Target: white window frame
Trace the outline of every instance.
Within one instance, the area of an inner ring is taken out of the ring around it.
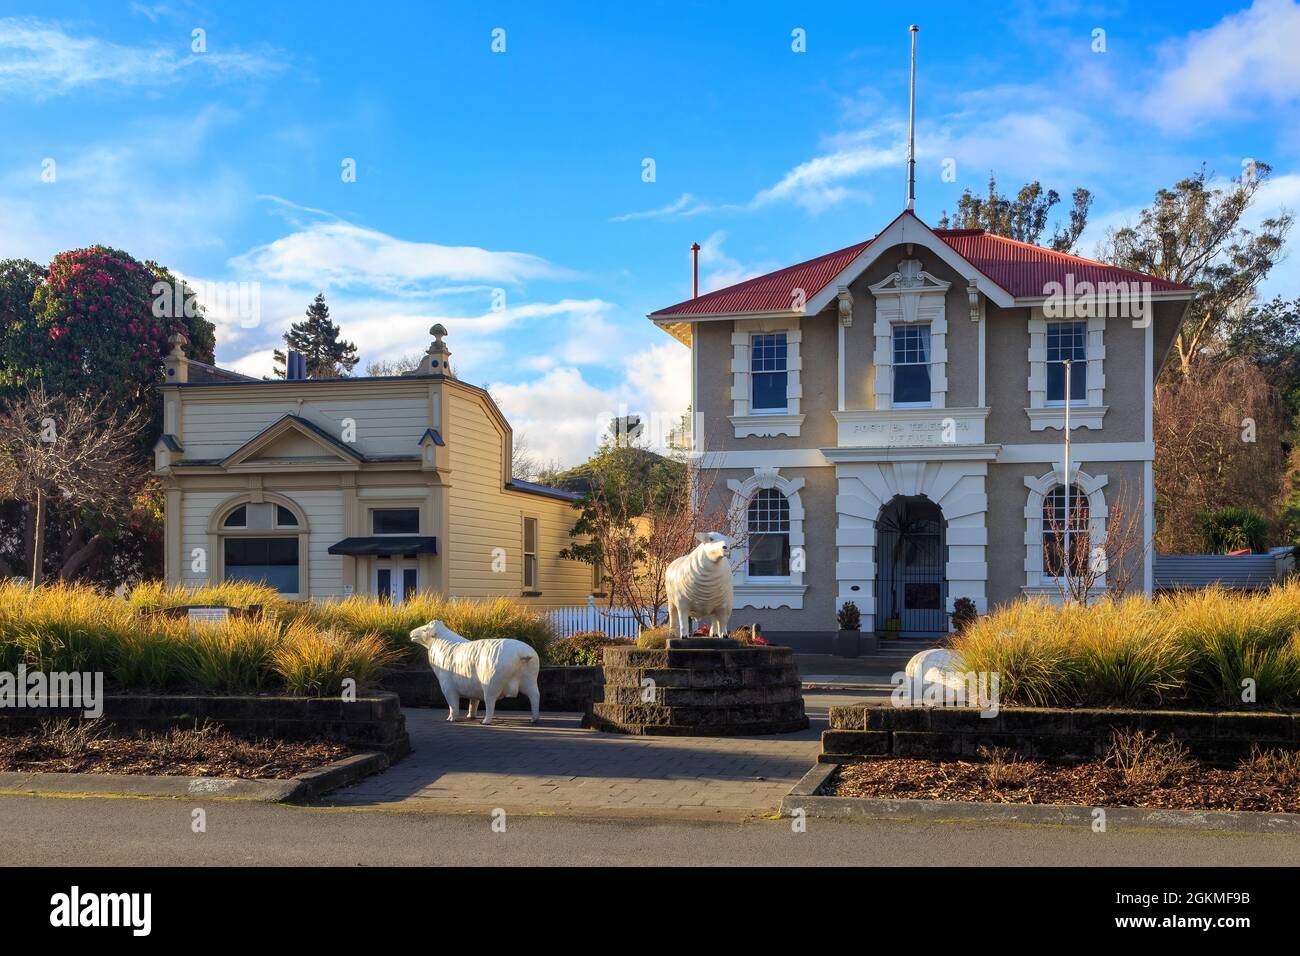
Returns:
[[[1088,333],[1085,319],[1053,319],[1045,321],[1044,358],[1044,384],[1045,408],[1063,408],[1067,403],[1066,399],[1052,399],[1047,394],[1050,366],[1063,363],[1051,360],[1049,342],[1052,332],[1052,326],[1068,325],[1082,325],[1084,329],[1084,357],[1073,359],[1072,376],[1079,367],[1083,368],[1086,382],[1088,377],[1087,346]],[[1067,402],[1072,409],[1088,406],[1085,387],[1085,397],[1081,399],[1072,399]]]
[[[797,317],[735,320],[732,336],[732,390],[733,414],[728,417],[733,426],[735,437],[770,437],[780,435],[798,437],[804,417],[800,410],[802,396],[801,377],[801,329]],[[786,333],[786,408],[782,410],[756,410],[752,408],[751,354],[753,334]]]
[[[784,478],[778,468],[754,468],[753,473],[742,479],[729,479],[726,486],[733,494],[730,510],[731,521],[738,525],[738,534],[748,534],[748,505],[759,489],[775,489],[785,497],[789,505],[791,564],[791,574],[779,577],[749,577],[747,549],[736,549],[744,552],[738,566],[733,566],[733,590],[736,607],[802,609],[805,590],[803,570],[795,570],[806,565],[804,523],[805,513],[800,494],[805,482],[804,477]]]
[[[1105,318],[1100,316],[1075,319],[1064,317],[1047,319],[1041,307],[1033,307],[1028,321],[1029,341],[1028,358],[1029,366],[1028,387],[1029,405],[1025,410],[1029,419],[1031,431],[1041,431],[1049,428],[1059,430],[1064,428],[1065,402],[1047,400],[1047,331],[1049,323],[1060,321],[1087,321],[1087,396],[1085,401],[1074,400],[1069,403],[1071,428],[1102,429],[1106,412],[1104,367],[1105,353],[1104,336]]]
[[[749,526],[750,510],[760,494],[770,491],[775,492],[785,501],[787,509],[787,529],[783,532],[756,532],[762,534],[783,534],[786,538],[791,553],[790,560],[791,568],[794,564],[794,545],[789,543],[792,521],[789,517],[789,498],[778,488],[758,488],[752,494],[745,506],[746,536],[745,563],[747,581],[759,583],[769,581],[776,582],[789,583],[791,575],[756,575],[751,573],[749,567],[750,551],[749,542],[755,533]]]
[[[917,322],[912,324],[902,323],[894,323],[891,328],[891,362],[893,369],[902,366],[925,365],[927,372],[927,377],[932,385],[933,377],[933,360],[932,328],[930,323]],[[927,358],[927,362],[899,362],[897,353],[899,341],[899,333],[906,330],[923,330]],[[893,408],[901,409],[933,407],[933,398],[915,402],[900,402],[891,394]],[[896,384],[896,377],[891,374],[891,386]]]
[[[945,408],[948,386],[946,371],[947,362],[946,337],[947,330],[946,295],[951,284],[937,278],[923,269],[919,259],[909,258],[898,262],[898,270],[882,281],[868,287],[875,300],[874,342],[873,363],[875,370],[874,398],[876,411],[898,408]],[[895,405],[893,398],[893,342],[895,326],[927,323],[930,327],[930,375],[931,397],[927,404],[911,403]]]
[[[753,364],[756,349],[755,340],[761,336],[773,337],[778,336],[786,336],[787,363],[789,346],[788,337],[788,332],[776,331],[774,332],[755,332],[750,334],[750,358],[751,368],[750,372],[751,414],[756,415],[781,415],[788,414],[789,408],[789,395],[785,395],[785,401],[782,405],[761,408],[756,405],[753,398],[753,393],[756,383],[757,376],[761,374],[786,374],[787,384],[789,372],[788,367],[770,370],[753,370]]]
[[[1052,471],[1038,476],[1024,476],[1024,483],[1029,492],[1024,512],[1026,524],[1024,540],[1025,548],[1025,584],[1022,590],[1026,593],[1049,597],[1055,600],[1061,598],[1062,579],[1045,571],[1043,550],[1044,532],[1044,505],[1046,496],[1055,488],[1067,484],[1063,469],[1056,468]],[[1083,490],[1088,500],[1088,532],[1090,537],[1091,551],[1104,546],[1108,513],[1104,490],[1108,482],[1108,475],[1093,476],[1079,469],[1074,469],[1072,484]],[[1103,591],[1106,587],[1105,572],[1099,574],[1094,583],[1094,590]]]

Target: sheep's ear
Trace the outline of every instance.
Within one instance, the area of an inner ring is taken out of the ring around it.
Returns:
[[[695,540],[699,543],[706,543],[711,540],[708,533],[700,532],[695,535]]]

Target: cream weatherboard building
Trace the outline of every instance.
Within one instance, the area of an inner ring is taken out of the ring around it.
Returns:
[[[1137,539],[1093,582],[1098,591],[1123,578],[1138,592],[1152,590],[1153,480],[1152,388],[1193,292],[1175,284],[975,230],[932,230],[908,210],[868,241],[656,311],[649,318],[691,349],[696,450],[713,476],[714,505],[735,515],[748,544],[735,573],[736,623],[758,622],[790,644],[811,649],[828,644],[841,603],[852,600],[862,612],[864,630],[890,627],[918,635],[945,633],[955,599],[969,597],[980,611],[1025,595],[1061,597],[1061,531],[1067,493],[1062,436],[1068,402],[1073,447],[1068,488],[1080,545],[1114,549],[1114,513],[1121,505]],[[1065,394],[1065,360],[1070,360],[1070,395]]]
[[[512,428],[486,391],[458,380],[450,371],[442,326],[434,326],[435,340],[416,372],[392,377],[260,380],[186,359],[181,338],[166,361],[163,433],[155,447],[155,474],[165,486],[165,561],[167,582],[195,586],[227,580],[264,580],[292,599],[376,595],[399,603],[416,590],[472,599],[506,595],[543,608],[585,604],[591,589],[591,567],[558,557],[576,517],[571,494],[511,477]]]

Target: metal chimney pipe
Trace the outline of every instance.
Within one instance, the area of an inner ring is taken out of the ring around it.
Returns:
[[[699,254],[701,247],[698,242],[692,244],[691,249],[693,256],[693,291],[692,298],[698,298],[699,294]]]
[[[915,110],[916,88],[916,43],[919,26],[914,24],[908,28],[911,35],[911,54],[908,143],[907,156],[907,197],[906,210],[914,210],[915,202]]]

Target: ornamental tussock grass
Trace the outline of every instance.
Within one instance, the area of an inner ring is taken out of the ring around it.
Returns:
[[[404,649],[411,647],[409,632],[437,618],[468,639],[511,638],[523,641],[543,653],[555,635],[550,622],[540,613],[513,600],[503,597],[482,600],[444,599],[427,592],[421,592],[396,605],[369,597],[357,596],[345,599],[312,602],[291,606],[286,613],[292,619],[309,621],[322,630],[333,629],[357,635],[378,633],[394,646]]]
[[[375,680],[383,668],[394,663],[403,656],[401,650],[376,633],[355,635],[333,631],[319,631],[303,620],[289,624],[284,637],[272,653],[275,671],[291,693],[312,696],[335,696],[341,693],[344,680],[349,678],[364,687]]]
[[[54,584],[36,588],[0,583],[0,669],[12,672],[22,663],[34,671],[102,671],[114,690],[142,691],[183,690],[214,693],[309,692],[318,687],[337,694],[344,678],[353,678],[361,691],[372,685],[397,656],[377,634],[329,634],[308,619],[290,620],[284,611],[289,605],[260,586],[239,584],[195,591],[146,585],[128,601],[84,586]],[[262,603],[262,614],[216,622],[196,622],[150,613],[159,608],[188,603],[240,607]]]
[[[1229,592],[1219,589],[1173,594],[1150,601],[1139,596],[1120,600],[1103,599],[1087,607],[1075,605],[1056,607],[1044,601],[1021,600],[980,619],[953,639],[952,648],[960,655],[964,669],[999,673],[1004,703],[1032,706],[1154,706],[1174,704],[1227,707],[1249,704],[1277,707],[1300,706],[1300,581],[1293,581],[1260,593]],[[1254,699],[1242,693],[1252,688]]]
[[[259,606],[268,612],[280,612],[290,605],[274,588],[251,582],[224,582],[214,585],[192,588],[183,585],[169,586],[157,581],[141,583],[134,588],[128,598],[130,605],[137,610],[154,610],[185,606],[204,606],[242,608]]]

